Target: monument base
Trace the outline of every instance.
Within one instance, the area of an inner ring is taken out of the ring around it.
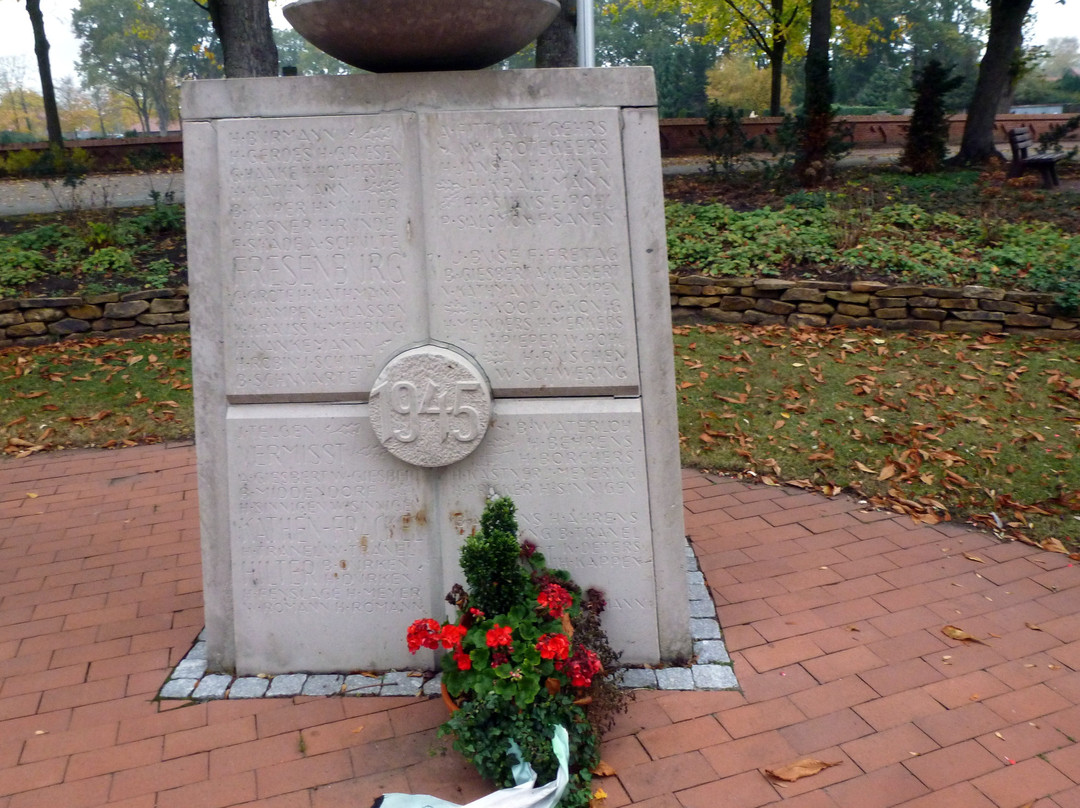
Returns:
[[[691,651],[683,559],[683,531],[658,129],[651,69],[501,71],[205,81],[185,84],[183,99],[197,434],[209,668],[246,674],[434,667],[435,659],[413,659],[405,649],[405,630],[417,618],[447,614],[443,596],[460,577],[458,550],[492,493],[515,500],[523,534],[580,584],[606,592],[605,628],[627,665],[688,657]]]

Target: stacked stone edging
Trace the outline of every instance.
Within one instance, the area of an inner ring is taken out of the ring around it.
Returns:
[[[1052,294],[974,286],[948,288],[863,281],[841,282],[763,278],[671,276],[672,315],[676,323],[708,321],[737,324],[780,324],[803,327],[849,326],[895,330],[1021,334],[1036,337],[1080,340],[1080,317],[1065,315]],[[0,300],[0,347],[46,345],[67,337],[127,337],[188,331],[190,318],[187,287],[67,297]]]
[[[840,282],[765,278],[738,278],[672,275],[671,280],[672,319],[677,323],[709,321],[736,324],[780,324],[803,327],[870,327],[884,330],[971,333],[1002,333],[1064,339],[1080,339],[1080,318],[1065,315],[1052,294],[1026,291],[1008,291],[975,285],[956,288],[910,285],[893,285],[871,281]]]
[[[126,293],[110,293],[80,296],[0,300],[0,348],[15,346],[33,346],[51,343],[67,337],[132,337],[155,333],[173,333],[189,330],[189,316],[187,287],[172,289],[145,290]]]

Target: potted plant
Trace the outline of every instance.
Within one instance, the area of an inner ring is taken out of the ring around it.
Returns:
[[[488,501],[480,520],[480,528],[465,540],[459,560],[469,589],[456,584],[446,599],[457,609],[457,621],[416,620],[408,630],[407,643],[413,654],[421,648],[442,649],[443,690],[452,712],[439,734],[454,736],[454,746],[487,779],[501,787],[513,786],[512,760],[506,752],[513,741],[543,783],[555,777],[559,765],[552,748],[553,727],[565,726],[569,741],[571,782],[559,805],[565,808],[588,805],[592,772],[599,763],[599,737],[611,725],[617,712],[625,711],[629,697],[610,677],[620,656],[611,649],[599,621],[605,605],[602,594],[593,588],[583,593],[565,570],[550,569],[535,544],[519,541],[514,503],[506,496]]]

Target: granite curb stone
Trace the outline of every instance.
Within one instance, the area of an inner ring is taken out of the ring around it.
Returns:
[[[332,674],[294,673],[271,676],[251,676],[233,677],[227,674],[206,672],[206,646],[201,633],[192,648],[174,669],[158,693],[158,699],[187,699],[202,701],[219,699],[272,698],[300,696],[436,696],[441,691],[441,674],[421,671],[390,671],[379,674]],[[715,607],[692,549],[687,542],[685,555],[694,656],[689,666],[674,666],[663,668],[624,668],[616,673],[620,686],[629,689],[692,690],[726,690],[739,688],[715,613]]]

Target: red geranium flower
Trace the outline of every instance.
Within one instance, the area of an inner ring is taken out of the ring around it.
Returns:
[[[429,618],[416,620],[407,631],[407,644],[410,652],[414,654],[422,647],[430,649],[437,649],[440,644],[440,625],[434,620]]]
[[[500,626],[496,623],[492,629],[486,632],[486,643],[488,647],[510,646],[512,641],[512,627],[508,626]]]
[[[537,598],[539,605],[546,607],[553,618],[560,618],[566,609],[572,605],[572,597],[568,591],[556,583],[548,583],[543,586]]]
[[[602,665],[596,654],[589,650],[579,647],[575,652],[573,658],[567,663],[566,668],[571,684],[575,687],[589,687],[594,676],[602,671]]]
[[[563,634],[546,634],[541,636],[538,641],[536,647],[542,658],[547,659],[560,660],[564,660],[568,657],[570,644],[568,638]]]
[[[443,648],[448,649],[459,648],[463,638],[467,632],[466,628],[462,626],[453,624],[448,624],[442,628],[441,634],[439,638]]]
[[[460,670],[470,670],[472,667],[472,662],[470,656],[459,649],[453,653],[453,658],[459,669]]]

